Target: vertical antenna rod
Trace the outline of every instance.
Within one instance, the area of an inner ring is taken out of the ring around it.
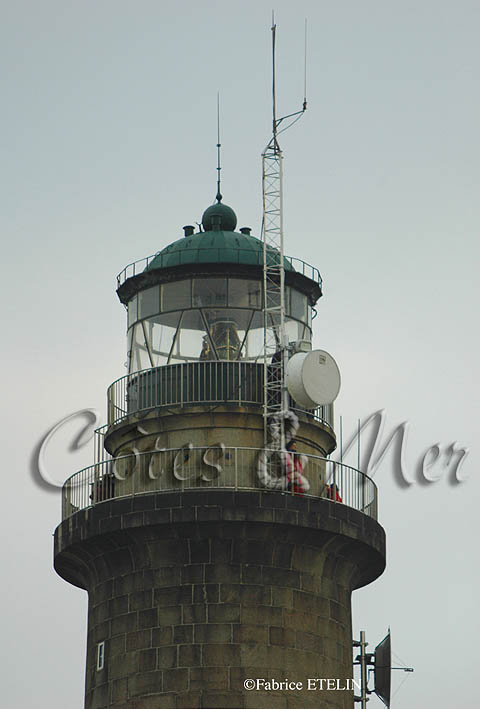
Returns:
[[[219,92],[217,92],[217,194],[216,196],[217,202],[221,202],[222,196],[220,189],[221,177],[221,155],[220,151],[221,147],[220,138],[220,103]]]
[[[277,130],[276,107],[276,26],[274,20],[274,14],[272,10],[272,25],[271,29],[272,35],[272,111],[273,123],[272,127],[273,143],[274,149],[280,150],[277,141]]]
[[[307,93],[307,20],[305,17],[304,47],[304,95],[303,110],[306,110],[307,105],[307,101],[306,97]]]

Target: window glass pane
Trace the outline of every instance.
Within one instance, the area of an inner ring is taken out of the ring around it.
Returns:
[[[287,319],[285,326],[286,332],[288,336],[288,340],[290,343],[299,340],[306,340],[311,341],[311,331],[306,325],[295,320]]]
[[[128,302],[128,317],[127,321],[129,328],[137,319],[137,297],[136,295]]]
[[[159,315],[146,321],[145,326],[147,335],[147,339],[154,364],[154,366],[160,366],[167,363],[168,357],[177,332],[178,326],[182,312],[176,312]]]
[[[291,291],[291,306],[290,315],[294,318],[306,322],[307,316],[307,298],[301,293],[292,288]]]
[[[256,311],[254,315],[248,331],[244,353],[244,358],[253,361],[263,361],[264,341],[264,321],[263,312]],[[270,341],[273,341],[273,333],[270,331],[268,335]]]
[[[308,342],[312,342],[312,332],[311,328],[307,327],[307,325],[303,325],[303,331],[301,327],[299,332],[301,341],[302,340],[308,340]]]
[[[175,346],[173,355],[177,361],[208,359],[213,358],[210,345],[206,333],[204,321],[199,310],[190,310],[185,312],[182,319],[180,331]]]
[[[228,300],[230,306],[261,309],[262,305],[261,300],[262,286],[261,282],[252,280],[240,279],[229,279],[229,291]]]
[[[138,293],[138,318],[144,318],[158,313],[160,309],[160,302],[159,285]]]
[[[302,339],[301,334],[303,334],[304,328],[303,324],[295,320],[287,320],[285,324],[285,328],[289,343],[294,342],[300,339]]]
[[[226,305],[227,282],[225,278],[206,278],[204,279],[194,279],[193,284],[193,307],[217,306]]]
[[[131,352],[129,372],[133,372],[152,367],[151,366],[150,358],[149,358],[143,330],[142,323],[137,323],[132,330]]]
[[[191,308],[191,299],[190,295],[191,291],[191,280],[183,280],[162,285],[162,303],[161,308],[162,312],[187,308]]]

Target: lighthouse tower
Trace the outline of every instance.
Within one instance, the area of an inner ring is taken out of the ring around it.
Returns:
[[[385,533],[377,521],[377,486],[362,472],[328,459],[336,447],[332,403],[310,408],[290,395],[288,409],[273,417],[265,444],[264,386],[278,375],[278,357],[265,375],[264,244],[246,227],[237,229],[237,214],[220,199],[205,210],[199,230],[187,225],[174,241],[153,256],[127,266],[118,278],[118,295],[128,312],[128,373],[108,388],[108,422],[100,431],[96,463],[70,477],[63,486],[62,521],[55,532],[55,570],[67,581],[86,590],[89,597],[85,703],[87,709],[253,708],[304,709],[310,707],[353,707],[351,592],[375,580],[385,567]],[[297,259],[284,256],[285,349],[288,358],[311,357],[312,312],[323,291],[319,270]],[[287,450],[277,448],[279,428]]]

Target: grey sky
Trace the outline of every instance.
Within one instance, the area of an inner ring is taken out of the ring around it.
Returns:
[[[115,294],[115,276],[127,263],[153,253],[182,235],[181,226],[197,221],[215,196],[216,92],[221,91],[224,201],[237,211],[239,226],[251,226],[258,236],[261,219],[261,153],[270,132],[270,3],[66,2],[1,3],[2,186],[4,414],[4,545],[2,696],[5,707],[81,709],[83,700],[86,612],[86,595],[57,578],[52,569],[52,532],[60,520],[60,496],[36,488],[28,472],[30,454],[42,434],[60,418],[80,408],[97,407],[104,416],[106,387],[125,372],[125,316]],[[478,409],[478,246],[480,5],[469,1],[309,2],[277,2],[279,112],[297,111],[303,99],[303,17],[309,17],[308,112],[281,141],[285,153],[286,251],[318,266],[326,282],[316,321],[315,344],[333,352],[342,370],[343,386],[337,408],[348,431],[376,409],[387,409],[387,433],[407,418],[412,423],[406,458],[411,471],[430,444],[457,442],[472,449],[463,469],[468,481],[453,487],[445,481],[401,490],[393,483],[392,456],[385,458],[374,478],[379,486],[380,519],[388,534],[388,568],[378,582],[354,594],[354,634],[364,628],[373,647],[392,626],[394,652],[415,668],[392,705],[412,709],[476,707],[477,589]],[[59,481],[94,461],[90,447],[74,454],[65,451],[73,426],[49,448],[48,463]]]

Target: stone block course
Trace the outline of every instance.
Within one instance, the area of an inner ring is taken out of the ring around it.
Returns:
[[[313,593],[309,593],[304,591],[300,591],[294,590],[293,595],[293,608],[313,614],[325,617],[329,617],[329,601]]]
[[[232,557],[234,562],[238,564],[243,563],[265,565],[263,564],[271,565],[273,557],[274,543],[270,541],[259,545],[258,540],[243,540],[235,540],[233,546],[233,553]]]
[[[189,643],[193,642],[193,625],[176,625],[173,629],[173,643],[179,645],[177,644],[182,644]]]
[[[184,586],[173,586],[160,588],[154,590],[153,597],[154,604],[161,608],[167,606],[180,605],[184,603],[191,604],[192,600],[192,588],[189,584]]]
[[[168,566],[179,563],[189,563],[189,557],[188,540],[182,540],[174,543],[169,539],[149,542],[149,550],[152,567],[157,568]]]
[[[184,604],[182,607],[182,623],[186,624],[193,623],[202,623],[206,622],[207,618],[207,604]],[[212,608],[216,606],[209,606]]]
[[[199,521],[203,521],[222,520],[222,509],[216,506],[200,507],[199,505],[196,509],[196,519]]]
[[[133,502],[132,506],[134,511],[151,510],[155,508],[155,498],[148,494],[142,494],[133,496]]]
[[[165,524],[171,522],[172,514],[171,510],[157,509],[151,510],[145,510],[143,513],[144,524],[148,525],[152,525]]]
[[[133,631],[137,628],[137,613],[133,612],[132,613],[128,613],[114,617],[111,621],[111,633],[112,637],[116,635],[129,633]]]
[[[113,657],[122,654],[138,648],[132,647],[127,647],[126,639],[129,637],[125,635],[117,635],[117,636],[108,640],[106,650],[109,657]]]
[[[249,563],[246,563],[241,565],[241,583],[248,584],[259,585],[263,585],[263,570],[261,565],[253,565]]]
[[[212,563],[229,563],[233,561],[232,554],[233,541],[230,539],[222,539],[213,537],[215,538],[210,539],[211,559],[205,560],[207,562],[211,560]]]
[[[163,672],[151,671],[149,672],[138,673],[128,678],[128,686],[129,698],[134,698],[151,694],[163,693]]]
[[[181,583],[184,584],[204,583],[205,579],[205,564],[190,564],[182,567],[181,572]]]
[[[110,680],[117,679],[135,674],[138,670],[138,656],[136,652],[129,652],[123,655],[119,655],[112,659],[108,663],[108,672]]]
[[[250,507],[246,509],[246,522],[257,522],[274,523],[274,510],[270,508],[254,508]]]
[[[232,643],[232,625],[227,623],[207,623],[205,624],[198,624],[194,626],[194,639],[196,643],[208,644],[215,643]]]
[[[287,628],[275,626],[271,626],[269,629],[269,643],[272,645],[279,645],[285,647],[295,647],[295,642],[296,634],[294,630]]]
[[[306,650],[322,654],[324,647],[322,639],[317,635],[313,633],[302,631],[296,631],[295,636],[295,647],[297,648]]]
[[[173,626],[164,626],[160,627],[151,629],[152,647],[158,647],[167,645],[171,645],[173,642]]]
[[[242,623],[249,624],[263,625],[268,626],[273,625],[282,626],[283,612],[283,608],[264,605],[242,606],[241,613],[241,619]]]
[[[240,564],[232,564],[221,563],[217,564],[205,564],[205,583],[214,583],[229,584],[240,583]]]
[[[208,610],[208,622],[213,623],[240,623],[240,603],[222,603],[220,604],[210,604],[207,606]]]
[[[196,507],[190,507],[188,508],[175,508],[171,510],[172,520],[173,523],[191,522],[196,519]]]
[[[151,588],[147,590],[139,591],[132,592],[128,597],[128,609],[131,611],[142,610],[147,609],[152,607],[153,603],[153,592]]]
[[[138,611],[138,629],[149,628],[154,627],[158,625],[159,612],[158,608],[153,608],[149,609]]]
[[[264,583],[279,586],[286,586],[296,588],[300,588],[300,573],[297,571],[272,567],[264,567],[263,574]]]
[[[144,629],[131,632],[126,635],[126,650],[129,651],[137,650],[141,649],[150,648],[152,644],[152,631],[149,629]],[[120,638],[124,636],[118,636]],[[124,640],[124,645],[125,643],[125,637]]]
[[[233,642],[236,643],[259,644],[267,645],[269,638],[269,627],[255,624],[242,623],[234,626],[233,629]]]
[[[202,648],[202,661],[204,666],[220,666],[229,667],[240,664],[240,648],[238,645],[228,644],[204,644]]]
[[[139,672],[144,672],[148,671],[155,670],[157,666],[157,649],[146,649],[138,651],[138,664]]]
[[[129,595],[123,595],[110,599],[108,602],[108,618],[128,613],[129,609]]]
[[[122,528],[127,529],[133,527],[137,527],[142,525],[144,520],[144,516],[142,511],[136,511],[122,516]]]
[[[229,668],[223,667],[192,667],[190,671],[190,686],[192,690],[198,689],[201,690],[225,690],[229,689]]]
[[[143,584],[143,572],[132,572],[116,576],[113,581],[113,596],[116,597],[129,594],[139,589],[137,588]]]
[[[175,565],[167,566],[157,569],[152,570],[153,579],[151,587],[156,588],[172,586],[177,586],[181,584],[181,568]]]
[[[212,584],[204,583],[204,584],[193,585],[193,603],[218,603],[219,599],[219,584]]]
[[[172,645],[170,646],[164,646],[157,648],[157,669],[164,669],[173,668],[177,666],[177,645]]]
[[[126,702],[128,698],[128,682],[127,678],[123,678],[111,681],[110,703]]]
[[[232,603],[236,604],[240,603],[245,606],[254,605],[254,606],[262,604],[267,605],[271,604],[271,590],[269,586],[265,586],[249,584],[233,584],[225,583],[220,585],[220,599],[222,603]]]
[[[180,645],[178,649],[178,663],[179,667],[185,667],[189,668],[201,666],[201,645],[189,644],[187,645]]]
[[[189,670],[185,668],[178,668],[174,669],[164,670],[163,675],[164,691],[169,692],[182,692],[188,690],[189,674]]]
[[[189,562],[192,564],[210,563],[210,541],[207,537],[207,539],[188,539],[189,553]]]
[[[159,608],[158,611],[158,622],[154,625],[161,625],[166,626],[173,625],[181,623],[182,613],[182,608],[178,605]]]
[[[272,605],[277,606],[288,608],[293,608],[293,589],[289,588],[272,586],[271,591]]]
[[[120,529],[122,517],[118,516],[108,517],[107,516],[99,520],[99,526],[100,534],[106,534],[110,532],[115,532],[119,527]]]

